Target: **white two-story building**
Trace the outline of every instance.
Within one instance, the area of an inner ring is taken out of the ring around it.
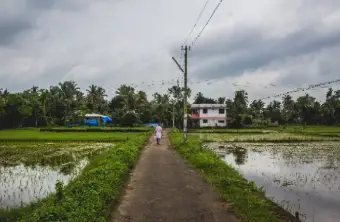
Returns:
[[[193,121],[197,123],[199,127],[226,127],[227,123],[227,111],[226,107],[227,108],[225,104],[192,104],[191,107],[191,117]]]

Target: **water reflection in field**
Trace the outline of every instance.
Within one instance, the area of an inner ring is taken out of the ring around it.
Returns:
[[[25,167],[23,164],[12,167],[0,167],[0,172],[1,176],[0,181],[0,208],[5,209],[19,207],[44,198],[55,191],[55,185],[57,181],[62,181],[65,185],[72,179],[76,177],[86,165],[89,161],[86,159],[82,160],[75,166],[70,174],[66,174],[61,172],[59,167],[41,166],[29,167]]]
[[[340,156],[339,143],[333,142],[314,143],[282,144],[273,143],[269,144],[259,143],[237,143],[231,144],[211,143],[207,144],[209,148],[220,154],[223,159],[229,164],[235,168],[249,180],[254,181],[258,187],[263,187],[267,196],[273,198],[273,200],[292,213],[299,212],[300,218],[304,221],[340,221]]]

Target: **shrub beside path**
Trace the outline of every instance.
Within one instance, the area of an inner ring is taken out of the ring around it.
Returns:
[[[135,169],[132,174],[124,196],[119,206],[112,212],[110,221],[114,222],[119,221],[146,221],[150,222],[159,221],[192,221],[199,222],[203,221],[210,222],[218,221],[229,222],[235,222],[239,221],[232,213],[228,212],[229,208],[227,204],[220,201],[218,195],[214,193],[210,185],[204,181],[202,177],[188,167],[182,158],[171,148],[168,136],[164,135],[160,145],[156,145],[151,137],[140,158]]]

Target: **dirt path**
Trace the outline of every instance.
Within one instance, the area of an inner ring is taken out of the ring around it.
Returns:
[[[229,222],[234,222],[238,221],[233,215],[227,212],[227,205],[220,202],[217,194],[213,192],[211,187],[201,177],[188,167],[169,145],[169,140],[166,134],[162,139],[161,144],[157,146],[151,137],[132,175],[125,194],[120,205],[111,216],[111,221],[145,221],[149,222],[160,221],[190,221],[199,222],[203,221],[210,222],[218,221]]]

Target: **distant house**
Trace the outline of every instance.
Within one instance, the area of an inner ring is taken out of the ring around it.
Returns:
[[[192,104],[191,107],[191,118],[194,123],[199,127],[226,127],[227,125],[227,117],[226,119],[227,113],[227,108],[225,104]]]
[[[92,113],[90,114],[86,114],[85,117],[85,124],[91,126],[99,126],[107,124],[112,122],[112,119],[110,117],[99,114]]]

